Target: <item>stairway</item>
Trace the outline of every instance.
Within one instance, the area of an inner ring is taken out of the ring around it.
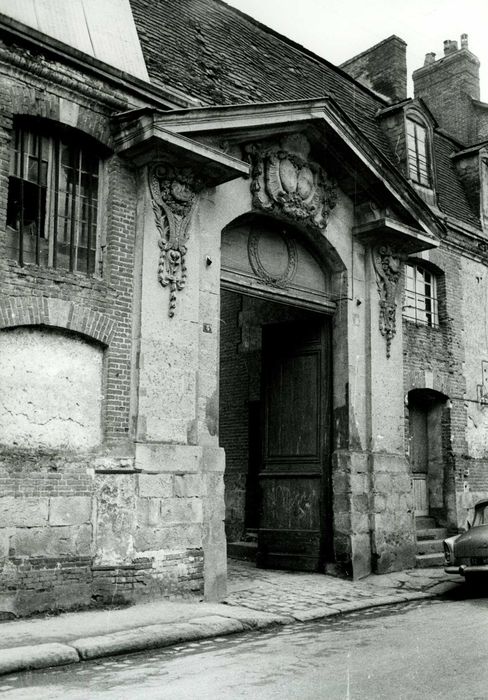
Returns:
[[[227,542],[227,553],[228,557],[240,560],[256,561],[257,545],[257,531],[248,529],[244,534],[243,541]]]
[[[447,529],[437,527],[434,518],[430,517],[416,517],[416,525],[417,547],[416,564],[417,568],[439,567],[444,565],[443,541],[447,536]]]

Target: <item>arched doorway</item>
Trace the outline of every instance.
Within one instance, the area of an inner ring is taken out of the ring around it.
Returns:
[[[414,505],[417,522],[428,519],[434,524],[447,525],[449,518],[449,475],[446,470],[447,462],[446,455],[448,446],[444,443],[449,433],[449,409],[448,398],[442,393],[429,389],[414,389],[408,393],[410,456],[414,494]]]
[[[221,339],[220,348],[220,443],[226,451],[226,523],[228,542],[241,544],[241,550],[255,551],[258,566],[304,570],[320,570],[332,551],[332,521],[330,477],[331,391],[331,315],[335,308],[332,296],[333,275],[303,241],[301,233],[289,226],[265,217],[253,216],[236,221],[222,233]]]

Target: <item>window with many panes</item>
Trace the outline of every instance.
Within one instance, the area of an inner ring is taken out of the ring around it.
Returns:
[[[438,303],[437,292],[437,280],[435,275],[428,270],[420,266],[413,264],[405,264],[405,301],[403,309],[403,313],[406,318],[415,322],[435,327],[439,325]]]
[[[416,183],[431,188],[432,182],[429,153],[428,134],[426,126],[408,117],[406,121],[407,127],[407,137],[408,169],[410,178]]]
[[[16,128],[11,150],[7,218],[7,253],[22,265],[29,263],[66,270],[92,274],[99,271],[98,247],[99,229],[99,180],[100,162],[91,144],[66,132],[57,134],[40,128],[35,124],[19,123]]]

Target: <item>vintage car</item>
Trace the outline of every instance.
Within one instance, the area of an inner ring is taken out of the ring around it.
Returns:
[[[478,502],[475,506],[474,516],[472,524],[468,523],[468,530],[460,534],[448,538],[443,542],[446,565],[444,570],[448,573],[457,573],[465,576],[467,582],[480,583],[482,573],[488,576],[488,499]]]

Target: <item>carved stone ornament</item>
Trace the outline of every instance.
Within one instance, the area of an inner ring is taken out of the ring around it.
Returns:
[[[149,168],[149,183],[157,229],[160,235],[159,246],[160,250],[158,270],[158,280],[163,287],[169,286],[170,291],[169,308],[169,316],[174,317],[176,303],[176,293],[184,288],[187,276],[187,271],[185,259],[187,251],[188,227],[191,211],[196,195],[203,187],[202,181],[198,179],[190,169],[176,169],[165,163],[157,163]]]
[[[377,283],[380,299],[380,305],[379,328],[381,334],[386,340],[386,354],[388,359],[390,356],[391,343],[396,333],[396,297],[398,286],[401,276],[403,262],[406,258],[405,254],[386,245],[380,245],[372,251]]]
[[[259,245],[262,235],[258,230],[254,230],[249,234],[248,241],[248,255],[251,266],[255,275],[259,278],[266,284],[272,287],[286,289],[292,281],[296,273],[297,265],[297,247],[294,239],[290,237],[286,231],[282,231],[279,235],[286,249],[286,266],[281,274],[277,274],[266,268],[266,261],[263,260],[259,250]]]
[[[301,222],[315,229],[322,230],[326,227],[328,218],[337,201],[337,188],[318,164],[310,160],[310,143],[303,134],[287,135],[280,143],[252,143],[245,148],[251,163],[251,190],[253,197],[253,205],[257,208],[286,217],[295,222]]]

